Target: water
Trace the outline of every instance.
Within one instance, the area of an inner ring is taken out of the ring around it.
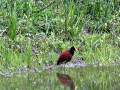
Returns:
[[[60,67],[48,70],[38,73],[32,73],[14,74],[13,76],[9,77],[0,76],[0,90],[120,90],[120,66],[118,65],[114,66],[102,66],[96,67],[92,66],[76,68],[64,68]]]

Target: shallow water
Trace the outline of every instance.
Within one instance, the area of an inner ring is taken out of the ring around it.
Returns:
[[[92,66],[76,68],[67,68],[59,67],[52,69],[43,71],[39,73],[31,73],[14,74],[13,76],[9,77],[0,76],[0,82],[1,80],[0,89],[3,90],[120,90],[120,65],[115,65],[117,66]]]

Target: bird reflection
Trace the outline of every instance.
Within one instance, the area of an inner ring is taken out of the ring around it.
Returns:
[[[71,90],[75,90],[75,83],[74,82],[69,75],[58,73],[57,72],[57,77],[59,81],[61,84],[61,85],[65,86],[63,87],[65,88],[69,87],[70,89]]]

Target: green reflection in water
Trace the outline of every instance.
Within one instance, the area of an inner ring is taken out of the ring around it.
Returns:
[[[48,70],[41,73],[34,73],[18,74],[13,76],[9,78],[6,78],[2,76],[0,76],[0,89],[3,90],[76,90],[74,89],[79,90],[119,90],[120,88],[120,66],[104,66],[100,67],[90,67],[72,68],[59,68],[51,70]]]

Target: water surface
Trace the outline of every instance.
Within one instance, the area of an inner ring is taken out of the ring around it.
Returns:
[[[91,66],[76,68],[67,68],[59,67],[52,69],[43,71],[39,73],[32,73],[14,74],[13,76],[9,77],[0,76],[0,82],[1,80],[0,89],[3,90],[120,90],[120,66],[118,65],[114,66],[96,66],[98,67]]]

